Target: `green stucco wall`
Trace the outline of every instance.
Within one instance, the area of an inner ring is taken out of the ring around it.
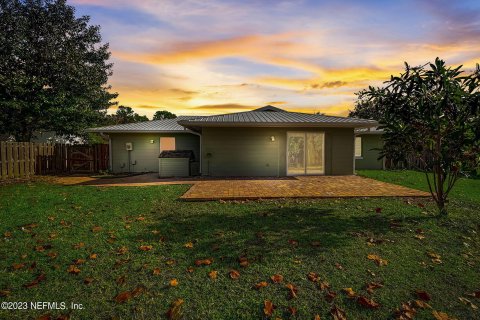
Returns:
[[[362,158],[356,158],[355,163],[355,169],[369,169],[373,170],[378,169],[383,169],[383,160],[378,160],[379,155],[379,151],[372,149],[382,148],[383,144],[382,136],[375,134],[376,135],[370,134],[372,135],[361,135],[362,141]]]
[[[199,136],[188,133],[127,133],[110,134],[112,155],[111,155],[113,172],[128,172],[128,152],[125,148],[125,143],[129,142],[133,142],[133,149],[131,152],[131,163],[136,161],[137,165],[131,165],[130,172],[158,172],[159,168],[159,164],[158,157],[160,153],[160,147],[159,143],[160,137],[175,137],[177,150],[192,150],[195,155],[195,161],[199,161],[200,151],[200,147]],[[150,140],[154,140],[154,144],[150,143]]]
[[[319,131],[325,133],[325,175],[349,175],[353,173],[354,131],[349,128],[228,128],[204,127],[202,131],[202,171],[203,175],[220,176],[283,176],[287,175],[286,162],[286,140],[288,131]],[[271,141],[270,136],[275,136],[275,142]]]

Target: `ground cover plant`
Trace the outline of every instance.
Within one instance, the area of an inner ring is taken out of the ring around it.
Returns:
[[[0,301],[52,301],[82,304],[83,310],[0,310],[0,319],[12,319],[69,317],[73,319],[291,319],[435,319],[473,319],[478,317],[480,287],[479,196],[480,180],[460,180],[451,195],[448,217],[438,219],[435,205],[427,199],[353,199],[281,200],[239,202],[184,202],[176,200],[189,186],[112,187],[62,186],[41,182],[5,185],[0,188]],[[427,186],[411,172],[375,172],[363,171],[359,174],[426,190]]]

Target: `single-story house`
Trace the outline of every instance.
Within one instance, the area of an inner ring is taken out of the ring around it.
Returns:
[[[166,150],[193,151],[193,158],[191,174],[197,173],[208,176],[273,176],[306,175],[352,175],[355,170],[355,129],[376,127],[377,121],[354,118],[290,112],[271,106],[266,106],[252,111],[210,116],[183,116],[173,119],[110,126],[90,129],[89,131],[108,134],[110,141],[110,163],[113,172],[159,172],[159,154]]]
[[[355,130],[355,169],[366,169],[371,170],[376,169],[378,170],[385,169],[385,158],[379,160],[380,154],[380,150],[383,146],[383,138],[382,140],[383,131],[374,126],[370,128],[363,128]]]

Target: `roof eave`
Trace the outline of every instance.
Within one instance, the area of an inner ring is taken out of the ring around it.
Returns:
[[[192,133],[192,131],[188,129],[180,130],[93,130],[87,129],[86,132],[99,133]]]
[[[368,128],[378,126],[378,122],[374,122],[340,123],[327,123],[297,122],[273,123],[231,122],[200,122],[178,121],[179,124],[188,128],[209,127],[290,127],[327,127],[350,128]]]

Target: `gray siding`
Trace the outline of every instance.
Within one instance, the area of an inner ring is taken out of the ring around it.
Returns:
[[[356,169],[370,169],[368,170],[377,169],[383,169],[383,160],[378,160],[379,155],[379,151],[374,149],[378,149],[383,147],[383,143],[382,136],[376,134],[374,135],[360,135],[362,138],[362,158],[357,158],[355,161],[355,165]]]
[[[228,128],[204,127],[202,134],[202,173],[214,176],[283,176],[287,175],[286,164],[286,143],[287,131],[321,131],[325,133],[325,175],[348,175],[353,174],[354,148],[354,130],[350,128]],[[274,143],[270,139],[271,135],[275,137]]]
[[[131,166],[131,172],[158,172],[159,168],[158,158],[160,151],[160,147],[159,143],[160,137],[176,137],[176,150],[192,150],[195,155],[195,160],[199,162],[200,150],[199,136],[188,133],[119,133],[110,135],[112,146],[112,168],[113,172],[128,172],[128,151],[125,150],[125,142],[133,142],[133,149],[131,152],[131,162],[137,164]],[[154,140],[154,144],[150,143],[150,140]]]

